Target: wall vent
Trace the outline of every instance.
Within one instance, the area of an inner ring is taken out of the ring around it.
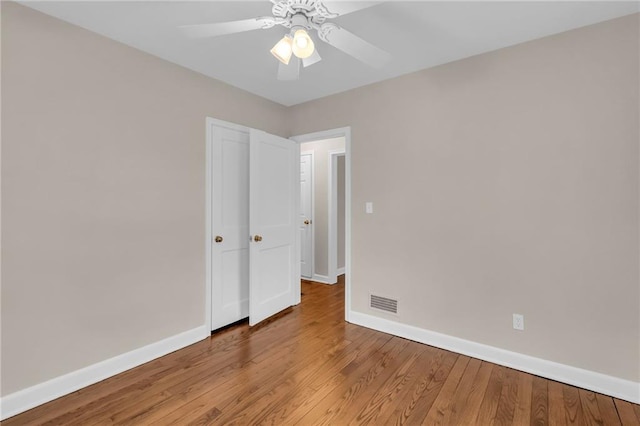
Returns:
[[[380,296],[370,295],[370,306],[371,308],[391,313],[397,314],[398,302],[397,300],[392,299]]]

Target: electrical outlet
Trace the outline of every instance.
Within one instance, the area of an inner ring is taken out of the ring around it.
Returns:
[[[513,328],[517,330],[524,330],[524,316],[520,314],[513,314]]]

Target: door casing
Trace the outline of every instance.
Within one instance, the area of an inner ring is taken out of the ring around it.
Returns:
[[[314,157],[314,150],[309,150],[307,151],[300,151],[300,157],[307,155],[311,157],[310,168],[311,181],[310,190],[310,213],[308,217],[311,222],[310,226],[310,240],[309,261],[311,273],[308,277],[301,274],[302,278],[312,279],[315,273],[315,221],[314,200],[315,192],[314,188],[315,184]],[[303,248],[304,242],[301,240],[301,249]]]
[[[328,258],[328,279],[330,283],[336,283],[338,274],[337,259],[338,255],[337,251],[338,243],[338,176],[338,157],[345,156],[346,150],[331,150],[328,154],[329,173],[328,190]],[[346,176],[346,166],[345,168],[345,178]],[[346,268],[346,258],[345,260],[345,270]]]

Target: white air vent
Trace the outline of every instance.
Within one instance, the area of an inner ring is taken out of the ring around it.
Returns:
[[[370,306],[371,308],[391,313],[397,314],[398,301],[393,299],[388,298],[374,295],[370,295]]]

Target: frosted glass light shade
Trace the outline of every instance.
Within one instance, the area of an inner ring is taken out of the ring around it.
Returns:
[[[285,35],[270,51],[277,59],[286,65],[288,65],[292,54],[292,50],[293,40],[289,35]]]
[[[293,54],[299,58],[303,59],[307,58],[313,54],[314,50],[314,44],[312,39],[304,29],[300,29],[295,32],[293,39],[292,48]]]

